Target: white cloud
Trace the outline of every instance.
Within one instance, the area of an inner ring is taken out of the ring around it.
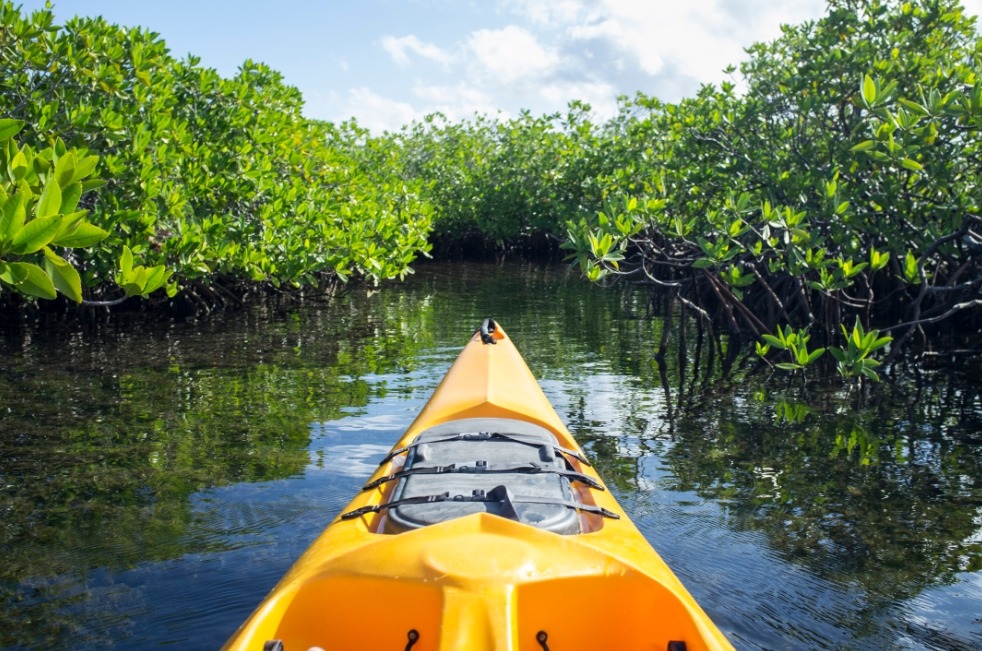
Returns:
[[[563,27],[576,21],[584,9],[583,2],[579,0],[504,0],[503,5],[518,14],[526,17],[536,25],[548,27],[555,26]]]
[[[590,3],[579,0],[504,0],[504,6],[535,24],[560,32],[560,38],[572,53],[577,46],[582,59],[588,60],[593,57],[597,68],[613,76],[628,75],[634,69],[646,78],[648,85],[677,88],[682,77],[690,80],[685,84],[693,93],[700,83],[717,83],[723,79],[722,70],[730,65],[737,65],[746,58],[744,49],[755,42],[771,40],[779,36],[781,23],[797,23],[822,16],[826,10],[826,0],[772,0],[764,4],[756,0],[695,0],[668,2],[639,2],[635,0],[596,0]]]
[[[570,35],[577,40],[599,39],[620,50],[646,74],[653,76],[663,73],[668,65],[687,76],[706,81],[712,81],[719,77],[721,69],[729,63],[738,63],[742,56],[742,46],[724,29],[722,13],[714,0],[701,2],[639,3],[628,0],[605,0],[600,8],[595,9],[591,21],[570,27]]]
[[[966,14],[971,15],[978,16],[982,15],[982,0],[962,0],[962,3],[966,10]],[[977,30],[980,26],[978,20],[976,24]]]
[[[332,113],[357,116],[359,126],[367,128],[376,133],[380,133],[385,130],[396,130],[399,125],[407,124],[416,119],[421,118],[423,114],[415,109],[409,103],[385,97],[366,87],[357,87],[349,90],[347,96],[337,101],[336,106]]]
[[[544,85],[538,90],[538,95],[547,106],[551,106],[558,110],[567,106],[571,100],[576,99],[590,104],[592,117],[601,120],[606,120],[616,116],[618,109],[616,98],[618,94],[616,88],[606,82],[581,81],[579,82],[563,82]]]
[[[413,89],[413,95],[424,101],[429,108],[428,112],[441,112],[449,119],[454,121],[470,118],[476,113],[483,114],[493,114],[499,109],[495,104],[495,99],[484,90],[465,83],[459,83],[455,85],[427,85],[417,84]]]
[[[556,50],[542,46],[531,32],[519,27],[512,25],[498,30],[481,29],[473,33],[468,41],[468,49],[476,58],[481,67],[506,84],[542,78],[554,69],[560,59]]]
[[[506,27],[478,23],[468,32],[427,32],[430,43],[414,35],[378,38],[376,50],[400,67],[429,62],[440,67],[414,67],[411,79],[401,70],[384,85],[362,77],[361,86],[329,100],[330,115],[357,115],[359,123],[375,131],[393,129],[437,110],[452,120],[468,119],[476,113],[510,118],[525,108],[536,114],[562,111],[573,98],[591,104],[594,118],[601,120],[617,115],[617,95],[640,92],[673,102],[696,93],[700,84],[724,81],[723,69],[746,60],[745,47],[780,36],[780,23],[798,23],[825,15],[826,0],[677,0],[666,2],[629,0],[497,0],[498,17]],[[385,75],[384,65],[372,71]],[[982,0],[966,0],[980,7]]]
[[[398,65],[408,65],[410,61],[409,52],[425,59],[433,61],[448,68],[452,60],[449,54],[434,44],[423,42],[414,35],[400,37],[387,36],[382,38],[382,47]]]

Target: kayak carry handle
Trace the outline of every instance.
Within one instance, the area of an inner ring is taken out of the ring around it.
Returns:
[[[491,317],[484,319],[480,328],[481,339],[484,344],[489,344],[494,345],[496,342],[492,334],[497,329],[497,325]]]

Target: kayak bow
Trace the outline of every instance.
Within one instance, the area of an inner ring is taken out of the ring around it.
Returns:
[[[695,651],[733,648],[616,502],[557,415],[520,354],[501,327],[488,319],[465,347],[423,409],[362,490],[316,540],[226,644],[228,650],[388,649],[401,651],[597,649]]]

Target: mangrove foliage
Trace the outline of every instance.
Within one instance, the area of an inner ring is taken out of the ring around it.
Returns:
[[[427,248],[431,209],[421,197],[419,183],[402,179],[369,134],[353,123],[336,125],[303,118],[300,91],[284,83],[281,74],[262,64],[246,60],[234,77],[226,80],[194,58],[174,59],[160,35],[141,28],[122,28],[99,18],[75,17],[58,26],[50,8],[26,15],[6,0],[0,3],[0,117],[7,118],[0,130],[5,148],[4,192],[15,216],[5,220],[9,230],[21,222],[30,231],[55,231],[50,221],[61,221],[59,234],[44,244],[46,269],[22,235],[17,245],[0,245],[5,290],[49,298],[51,284],[71,300],[110,300],[163,288],[202,308],[236,301],[243,284],[330,289],[353,277],[373,284],[408,273],[408,263]],[[71,227],[105,235],[100,240],[64,241]],[[62,189],[62,205],[54,206],[54,187]],[[7,309],[16,294],[4,291]],[[98,176],[105,182],[97,191],[91,191]],[[44,269],[50,284],[34,269]]]
[[[768,365],[801,373],[819,364],[846,377],[876,380],[878,364],[914,344],[956,355],[979,354],[982,224],[979,184],[982,119],[982,41],[958,0],[830,0],[824,18],[786,27],[774,42],[755,44],[719,85],[705,85],[693,96],[671,104],[641,93],[620,99],[618,115],[598,123],[587,104],[573,100],[562,114],[476,117],[456,122],[436,113],[392,133],[371,134],[352,121],[338,125],[304,118],[302,95],[266,65],[246,60],[232,79],[223,78],[191,56],[175,60],[158,34],[109,24],[101,18],[71,18],[59,27],[50,8],[27,16],[7,0],[0,3],[0,99],[4,214],[0,237],[0,296],[6,311],[23,304],[22,296],[50,298],[57,292],[76,302],[112,302],[130,296],[172,296],[171,301],[200,311],[236,301],[255,287],[330,293],[351,280],[375,284],[406,275],[419,255],[566,255],[590,281],[635,283],[649,290],[653,307],[692,324],[728,362],[748,344]]]
[[[732,340],[758,341],[758,353],[788,368],[802,369],[822,357],[823,346],[831,346],[840,373],[876,379],[871,353],[892,342],[890,356],[916,337],[931,347],[938,332],[957,336],[943,347],[979,354],[982,218],[979,183],[982,116],[982,81],[978,77],[982,47],[974,23],[956,1],[902,2],[835,0],[822,20],[786,27],[776,42],[754,46],[739,70],[739,82],[704,87],[696,97],[673,105],[640,95],[623,104],[619,131],[635,153],[608,188],[609,209],[582,217],[570,230],[567,247],[590,279],[618,276],[651,286],[666,303],[681,305],[705,330],[726,332]],[[869,332],[871,323],[881,327],[885,335]]]

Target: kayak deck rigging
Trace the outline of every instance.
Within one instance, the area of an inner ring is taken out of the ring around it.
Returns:
[[[384,501],[342,513],[342,520],[385,511],[387,516],[379,528],[382,533],[398,533],[483,511],[560,534],[574,534],[582,532],[578,512],[597,514],[617,519],[617,514],[578,499],[580,492],[572,485],[575,481],[588,489],[605,490],[597,479],[575,469],[565,456],[579,458],[581,454],[561,447],[549,430],[525,422],[508,419],[465,419],[441,424],[422,432],[410,444],[399,449],[396,455],[406,454],[402,469],[367,482],[362,490],[377,489],[390,482],[395,482],[390,496]]]

